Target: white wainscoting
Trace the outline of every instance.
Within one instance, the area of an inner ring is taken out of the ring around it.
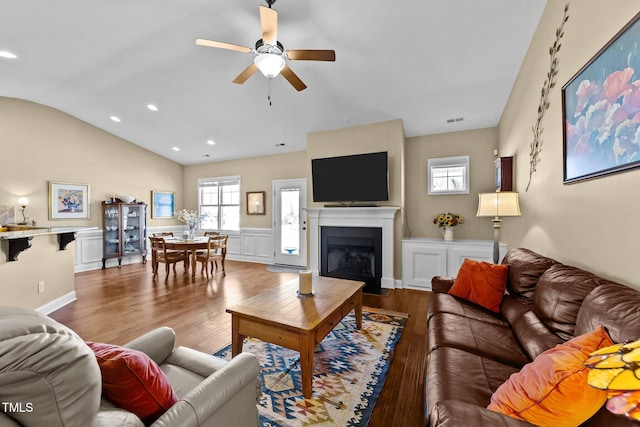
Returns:
[[[229,234],[227,254],[227,259],[234,260],[267,264],[273,263],[273,230],[262,228],[244,228],[238,232]],[[89,271],[102,268],[103,242],[103,231],[99,229],[85,232],[77,232],[76,240],[75,272]],[[147,227],[147,236],[160,232],[171,232],[180,237],[185,229],[184,225],[169,227]],[[142,260],[140,256],[122,257],[122,265],[138,263]],[[118,266],[117,258],[106,260],[106,268]],[[147,260],[151,259],[149,253]]]

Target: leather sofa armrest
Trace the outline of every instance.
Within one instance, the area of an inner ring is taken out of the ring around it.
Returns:
[[[431,281],[432,287],[432,292],[447,293],[452,286],[453,286],[454,280],[453,278],[442,276],[434,276]]]
[[[175,342],[175,332],[170,328],[165,326],[153,330],[135,339],[124,345],[124,347],[143,352],[159,365],[165,361],[173,351]]]
[[[261,367],[255,355],[245,352],[238,355],[228,362],[220,369],[204,380],[200,384],[181,399],[152,424],[153,427],[193,427],[212,424],[219,425],[230,425],[245,426],[242,420],[257,419],[257,380]],[[215,416],[218,411],[222,418],[218,424],[206,421]]]
[[[432,427],[457,427],[471,424],[475,427],[535,427],[534,425],[485,408],[483,407],[459,401],[444,401],[436,403],[435,408],[429,408],[431,412],[429,417]]]

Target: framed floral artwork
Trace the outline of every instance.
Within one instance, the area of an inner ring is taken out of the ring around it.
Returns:
[[[563,155],[564,183],[567,184],[640,167],[640,44],[640,12],[600,50],[562,89],[563,113]]]
[[[88,184],[66,183],[49,181],[49,220],[64,219],[90,219],[90,187]]]
[[[155,219],[158,218],[175,218],[175,192],[157,191],[152,191],[151,201],[152,203],[151,213],[151,217]]]

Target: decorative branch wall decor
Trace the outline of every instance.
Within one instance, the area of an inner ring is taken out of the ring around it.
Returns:
[[[533,135],[533,139],[530,145],[530,161],[529,180],[525,191],[528,191],[531,181],[533,173],[537,170],[537,166],[540,161],[540,155],[543,143],[542,134],[543,130],[542,123],[543,118],[550,105],[549,96],[551,90],[555,87],[557,78],[559,61],[557,55],[561,47],[561,40],[564,34],[564,26],[569,18],[568,12],[569,6],[568,2],[564,9],[564,13],[561,25],[556,31],[556,39],[549,50],[550,58],[550,69],[543,84],[540,103],[538,109],[536,124],[532,127]]]

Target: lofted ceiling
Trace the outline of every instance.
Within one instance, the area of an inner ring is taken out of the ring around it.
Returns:
[[[22,98],[55,108],[183,165],[304,150],[307,133],[402,118],[407,137],[496,126],[544,7],[546,0],[347,0],[278,0],[272,7],[278,11],[278,39],[286,49],[335,49],[336,62],[291,61],[287,63],[309,88],[298,93],[281,75],[270,81],[258,72],[241,86],[231,81],[253,61],[250,54],[195,45],[197,37],[253,47],[261,36],[258,6],[267,4],[260,0],[28,0],[0,0],[0,50],[16,53],[17,59],[0,58],[0,96]],[[155,104],[159,111],[148,110],[147,104]],[[120,122],[111,121],[110,116],[120,117]]]

